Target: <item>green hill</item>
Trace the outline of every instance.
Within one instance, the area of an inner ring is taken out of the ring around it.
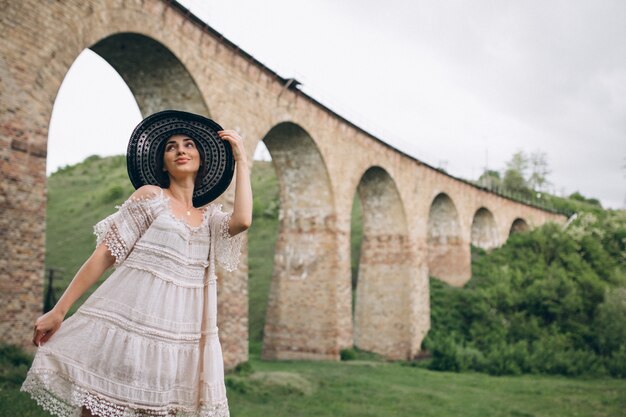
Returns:
[[[433,353],[432,360],[388,362],[379,357],[356,350],[349,355],[358,359],[336,362],[298,361],[262,361],[259,357],[262,329],[273,262],[273,248],[277,233],[278,187],[271,163],[256,161],[251,174],[254,193],[254,221],[249,233],[250,300],[250,361],[227,373],[226,381],[232,417],[257,416],[341,416],[345,417],[386,416],[433,416],[529,417],[568,416],[626,416],[626,379],[609,379],[599,368],[610,365],[591,356],[611,350],[618,362],[621,357],[620,332],[624,330],[624,271],[626,232],[624,213],[594,212],[596,217],[583,216],[566,232],[552,226],[517,235],[501,248],[488,253],[472,248],[474,277],[464,289],[449,287],[435,279],[431,280],[432,329],[425,344]],[[46,266],[66,268],[62,279],[56,283],[58,295],[94,248],[93,224],[110,213],[132,192],[125,170],[123,157],[102,158],[92,157],[80,164],[61,170],[49,177],[48,229]],[[32,358],[16,347],[0,345],[0,416],[44,417],[45,413],[19,389]],[[527,375],[494,377],[483,373],[553,372],[577,375],[588,364],[596,374],[574,379],[561,376]],[[360,207],[357,200],[353,206],[352,256],[354,272],[360,241]],[[458,372],[440,372],[441,368]]]
[[[128,179],[124,156],[105,157],[91,156],[81,163],[61,169],[51,175],[48,180],[48,193],[46,243],[46,268],[61,269],[60,279],[55,279],[55,293],[59,298],[76,272],[95,248],[95,237],[91,229],[95,223],[116,210],[115,206],[122,203],[134,190]],[[251,177],[254,198],[253,205],[253,226],[248,230],[249,254],[249,296],[250,350],[260,352],[265,314],[273,266],[273,253],[278,231],[279,189],[276,174],[270,161],[254,161]],[[360,231],[360,205],[355,203],[355,235],[353,257],[356,272]],[[71,315],[94,290],[95,286],[74,304]],[[101,277],[103,281],[110,272]],[[60,274],[55,271],[55,278]]]
[[[564,209],[578,212],[581,216],[565,231],[555,225],[547,225],[528,233],[516,234],[503,246],[488,253],[473,247],[473,277],[463,289],[451,288],[436,280],[431,280],[431,300],[432,328],[423,345],[435,355],[432,368],[442,370],[472,370],[497,374],[516,373],[601,374],[608,372],[616,376],[626,376],[626,367],[618,365],[626,360],[626,326],[612,320],[613,315],[626,314],[625,300],[626,216],[623,211],[604,210],[581,196],[569,199],[555,198],[553,203]],[[94,248],[93,224],[115,210],[133,191],[128,179],[123,156],[103,158],[92,156],[81,163],[55,172],[48,180],[46,268],[63,268],[62,278],[55,283],[57,297],[61,294],[75,273]],[[253,205],[253,226],[248,230],[249,252],[249,313],[250,353],[260,354],[273,262],[273,253],[278,230],[279,188],[271,161],[255,161],[252,169]],[[354,198],[351,234],[353,285],[355,282],[362,231],[360,199]],[[73,306],[73,313],[89,293]]]
[[[125,156],[105,157],[91,156],[81,163],[58,170],[48,178],[48,201],[46,215],[46,251],[45,264],[47,271],[51,268],[60,270],[60,279],[55,280],[55,290],[58,299],[80,267],[89,256],[95,247],[95,236],[93,232],[93,225],[116,210],[115,205],[120,204],[134,191],[125,169]],[[74,304],[70,314],[94,291],[95,287]],[[106,273],[100,280],[106,279],[110,273]],[[56,272],[55,277],[59,276]]]

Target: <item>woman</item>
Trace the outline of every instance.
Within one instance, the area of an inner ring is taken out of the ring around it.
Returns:
[[[104,417],[141,416],[195,416],[228,417],[229,411],[225,390],[222,352],[218,336],[215,262],[232,272],[238,265],[243,233],[251,225],[252,197],[246,154],[241,137],[234,130],[222,130],[215,122],[197,115],[176,111],[163,111],[144,119],[133,132],[127,154],[129,175],[136,191],[117,211],[94,226],[97,237],[96,249],[80,269],[54,308],[36,320],[33,341],[39,348],[22,387],[45,409],[62,417],[79,415]],[[69,319],[62,321],[73,303],[113,264],[117,269]],[[236,167],[236,187],[233,213],[224,213],[219,204],[205,204],[227,189],[233,174],[233,163]]]

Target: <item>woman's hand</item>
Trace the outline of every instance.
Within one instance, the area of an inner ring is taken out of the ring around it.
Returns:
[[[35,327],[32,341],[37,347],[49,340],[52,335],[59,329],[64,318],[64,315],[59,311],[53,308],[52,310],[39,317],[35,322]]]
[[[233,152],[234,159],[238,162],[247,162],[246,154],[243,140],[237,131],[233,130],[223,130],[217,132],[220,137],[224,140],[228,141],[231,145]]]
[[[236,130],[224,130],[218,132],[219,136],[224,140],[228,141],[231,145],[236,163],[236,181],[234,203],[232,215],[228,227],[228,232],[231,237],[249,228],[252,221],[252,193],[248,163],[243,140]]]

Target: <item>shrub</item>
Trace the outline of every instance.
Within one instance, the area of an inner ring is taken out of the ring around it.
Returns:
[[[461,363],[457,354],[457,347],[456,342],[452,337],[448,336],[449,337],[441,337],[435,340],[430,340],[428,347],[432,355],[432,359],[429,365],[429,369],[443,371],[461,372]]]
[[[626,304],[626,251],[626,212],[599,212],[583,213],[566,228],[555,224],[547,224],[529,232],[512,235],[505,245],[489,252],[472,247],[472,279],[462,288],[451,287],[435,279],[431,279],[431,330],[424,341],[424,346],[432,352],[431,369],[453,371],[475,370],[498,375],[526,373],[538,373],[572,375],[603,375],[624,376],[626,366],[620,362],[626,354]]]
[[[111,185],[104,192],[99,199],[101,203],[106,204],[110,204],[114,203],[118,201],[124,197],[125,193],[124,187],[120,185]]]
[[[356,353],[354,349],[353,348],[350,348],[346,349],[342,349],[340,352],[340,359],[343,361],[352,360],[356,359]]]
[[[626,378],[626,346],[622,345],[619,350],[615,351],[612,355],[606,358],[605,362],[605,366],[611,376],[616,377],[622,378]]]
[[[619,287],[607,290],[604,302],[599,305],[597,310],[597,314],[594,321],[594,329],[596,345],[599,352],[604,355],[610,356],[622,349],[626,346],[626,306],[626,288]]]
[[[248,361],[240,363],[239,363],[233,368],[231,372],[238,375],[248,375],[254,373],[251,363]]]

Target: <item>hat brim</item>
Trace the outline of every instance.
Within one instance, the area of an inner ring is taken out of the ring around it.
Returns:
[[[155,185],[165,187],[161,173],[157,172],[159,164],[163,157],[163,150],[166,140],[176,134],[184,134],[195,140],[201,154],[204,154],[205,167],[197,174],[202,176],[196,183],[193,195],[193,204],[197,207],[205,205],[214,200],[227,189],[233,177],[235,163],[230,143],[220,138],[217,132],[224,129],[213,120],[196,114],[174,110],[165,110],[151,115],[140,122],[131,135],[127,150],[127,168],[130,181],[136,189],[144,185]]]

